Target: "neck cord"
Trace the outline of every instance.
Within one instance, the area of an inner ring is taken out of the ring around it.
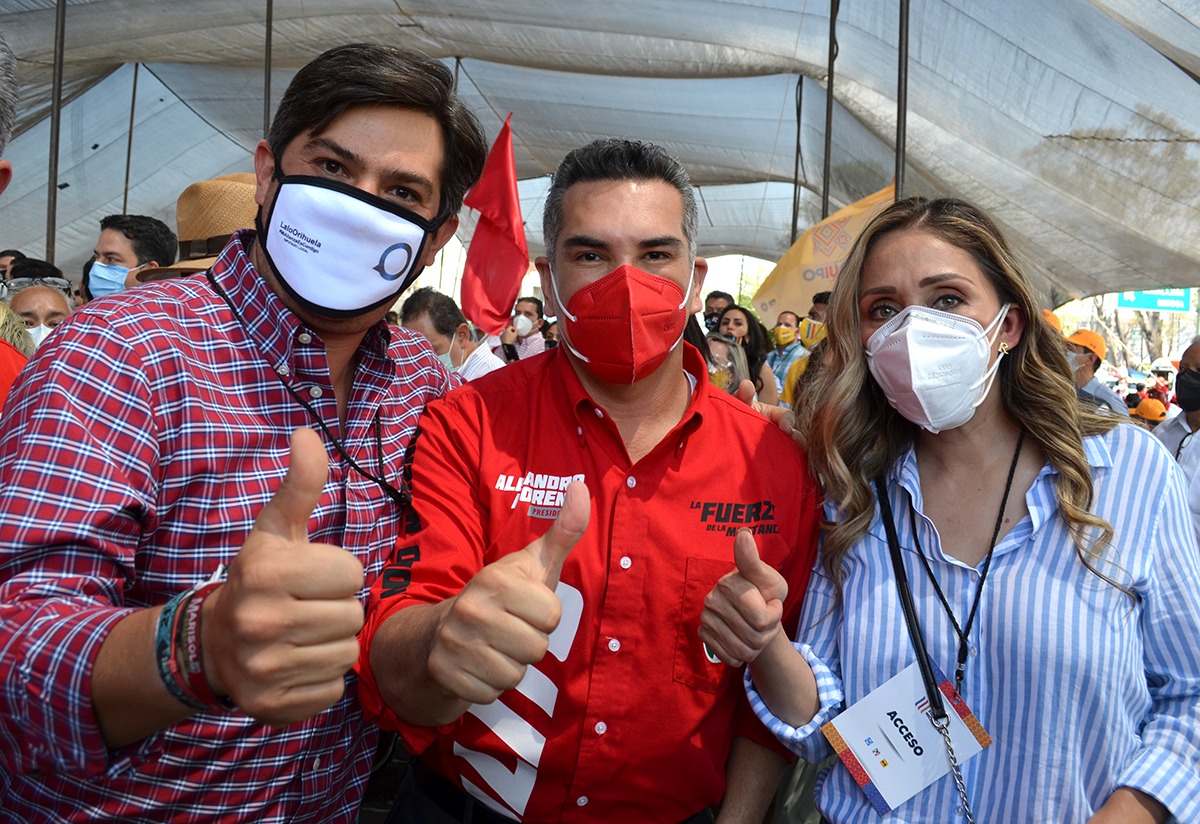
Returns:
[[[969,637],[981,599],[981,595],[993,559],[995,547],[1002,524],[1025,435],[1023,430],[1019,435],[1007,479],[999,511],[978,585],[968,616],[965,628],[960,627],[948,602],[934,574],[917,535],[915,511],[910,502],[909,510],[912,533],[921,562],[946,613],[959,639],[955,672],[955,689],[960,692],[969,650]]]
[[[349,455],[339,440],[330,430],[319,413],[290,384],[285,377],[275,372],[284,387],[299,404],[306,409],[339,454],[358,474],[376,484],[388,498],[402,507],[407,507],[411,502],[411,492],[402,477],[399,491],[385,480],[386,473],[383,458],[381,415],[377,408],[374,418],[375,437],[379,470],[378,476],[369,473]],[[249,334],[249,326],[228,295],[217,282],[211,268],[206,273],[207,278],[215,291],[221,296],[237,320]]]

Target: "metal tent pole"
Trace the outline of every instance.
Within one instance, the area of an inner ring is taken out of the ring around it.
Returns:
[[[273,0],[266,0],[265,40],[264,53],[264,95],[263,118],[263,139],[267,138],[269,134],[272,113],[271,104],[271,88],[273,17]]]
[[[822,219],[828,217],[829,211],[831,167],[832,127],[834,96],[835,62],[838,51],[836,35],[836,24],[841,0],[832,0],[829,24],[827,78],[824,147],[824,157],[822,191]]]
[[[131,170],[132,147],[134,132],[138,80],[140,63],[135,63],[134,75],[133,79],[128,133],[127,140],[127,149],[123,195],[122,214],[128,214],[128,203],[129,185]]]
[[[57,0],[56,9],[51,125],[48,171],[47,225],[45,260],[51,263],[55,260],[58,169],[62,96],[65,34],[66,0]]]
[[[900,0],[899,54],[897,102],[896,161],[895,168],[895,201],[904,198],[904,179],[906,148],[906,128],[909,31],[909,18],[910,0]]]

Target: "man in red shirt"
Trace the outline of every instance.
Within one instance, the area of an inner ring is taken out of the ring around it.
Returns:
[[[706,821],[720,802],[722,821],[760,821],[784,761],[764,729],[749,716],[739,670],[724,666],[707,650],[697,633],[705,597],[735,566],[761,579],[768,563],[789,581],[766,600],[775,619],[793,625],[814,557],[820,498],[798,445],[765,418],[709,385],[704,359],[681,339],[687,317],[699,309],[706,262],[695,256],[697,220],[693,188],[679,163],[655,146],[623,140],[602,140],[568,154],[555,174],[545,208],[546,257],[536,260],[550,308],[561,320],[559,348],[488,375],[427,406],[411,457],[413,509],[394,557],[372,589],[360,660],[360,698],[367,713],[400,733],[420,759],[394,813],[413,821]]]

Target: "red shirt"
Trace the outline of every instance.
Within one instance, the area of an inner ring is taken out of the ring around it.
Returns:
[[[361,636],[364,648],[387,615],[416,603],[437,603],[458,592],[482,566],[526,545],[546,531],[572,478],[586,481],[594,508],[587,532],[566,560],[558,591],[564,614],[544,661],[529,669],[523,683],[489,706],[476,705],[453,724],[435,729],[404,724],[382,703],[366,655],[360,656],[360,698],[367,714],[402,732],[407,745],[432,767],[499,811],[526,821],[680,821],[723,798],[727,755],[734,734],[772,745],[771,736],[749,713],[739,671],[708,660],[697,633],[704,597],[722,575],[732,570],[736,527],[754,528],[761,555],[784,573],[790,584],[784,627],[793,628],[813,561],[820,513],[818,487],[808,474],[804,455],[793,440],[757,413],[710,386],[701,356],[688,346],[684,362],[697,383],[684,416],[651,453],[632,465],[615,426],[586,393],[561,350],[498,370],[429,405],[422,419],[412,469],[415,521],[410,518],[394,559],[372,590],[367,624]]]
[[[216,280],[235,305],[244,325],[203,275],[164,281],[121,292],[75,311],[40,348],[13,388],[0,433],[0,822],[95,821],[345,822],[355,822],[378,736],[357,705],[354,676],[347,676],[346,695],[327,710],[305,721],[274,729],[238,712],[202,712],[120,750],[106,749],[90,698],[93,661],[112,626],[132,609],[161,604],[231,560],[287,470],[291,430],[316,423],[283,387],[284,374],[335,432],[340,424],[323,341],[283,305],[243,253],[251,232],[236,235],[213,267]],[[381,323],[364,336],[342,439],[351,457],[395,482],[424,402],[445,392],[449,378],[422,337]],[[329,444],[330,475],[308,525],[311,541],[340,545],[363,561],[369,585],[391,554],[403,512],[377,485],[357,474]]]
[[[15,378],[27,361],[26,356],[6,341],[0,340],[0,409],[2,409]]]

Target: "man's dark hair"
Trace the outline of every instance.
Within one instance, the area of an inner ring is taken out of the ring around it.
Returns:
[[[441,222],[459,212],[463,197],[480,176],[489,147],[475,116],[455,94],[454,74],[440,61],[421,53],[373,43],[356,43],[329,49],[300,69],[290,83],[276,111],[267,140],[278,164],[290,142],[306,130],[317,136],[348,109],[357,106],[393,106],[423,113],[440,123],[444,147],[440,204],[436,219]]]
[[[729,293],[722,291],[710,291],[705,297],[705,302],[711,299],[721,299],[726,300],[727,304],[732,305],[736,303],[735,299]]]
[[[0,36],[0,156],[2,156],[15,127],[17,110],[19,86],[16,79],[16,60],[13,52],[2,36]]]
[[[14,261],[27,258],[27,256],[19,250],[13,249],[8,249],[4,250],[0,250],[0,258],[7,257],[11,257]]]
[[[428,287],[422,287],[413,292],[402,304],[400,318],[403,325],[425,314],[437,332],[448,337],[453,337],[460,324],[468,322],[453,299]]]
[[[822,291],[813,295],[812,299],[812,303],[816,305],[828,305],[831,297],[831,291]]]
[[[150,216],[117,214],[105,217],[100,223],[101,231],[110,229],[122,233],[129,241],[140,266],[153,261],[164,267],[172,264],[177,260],[178,241],[176,236],[164,222]]]
[[[23,257],[14,260],[10,267],[9,274],[9,280],[15,280],[19,278],[56,278],[65,279],[61,270],[56,266],[44,260]]]
[[[683,204],[683,230],[689,245],[689,256],[695,257],[698,231],[698,213],[695,196],[689,176],[680,163],[659,146],[643,142],[616,138],[607,138],[594,141],[567,154],[556,169],[546,198],[543,219],[543,235],[547,258],[553,261],[563,218],[563,201],[566,191],[575,184],[591,182],[632,180],[645,181],[661,180],[675,188],[680,194]]]
[[[516,304],[523,302],[533,303],[536,308],[537,317],[540,319],[544,319],[544,308],[542,300],[533,296],[525,296],[521,297],[518,297],[514,304],[514,310]]]

